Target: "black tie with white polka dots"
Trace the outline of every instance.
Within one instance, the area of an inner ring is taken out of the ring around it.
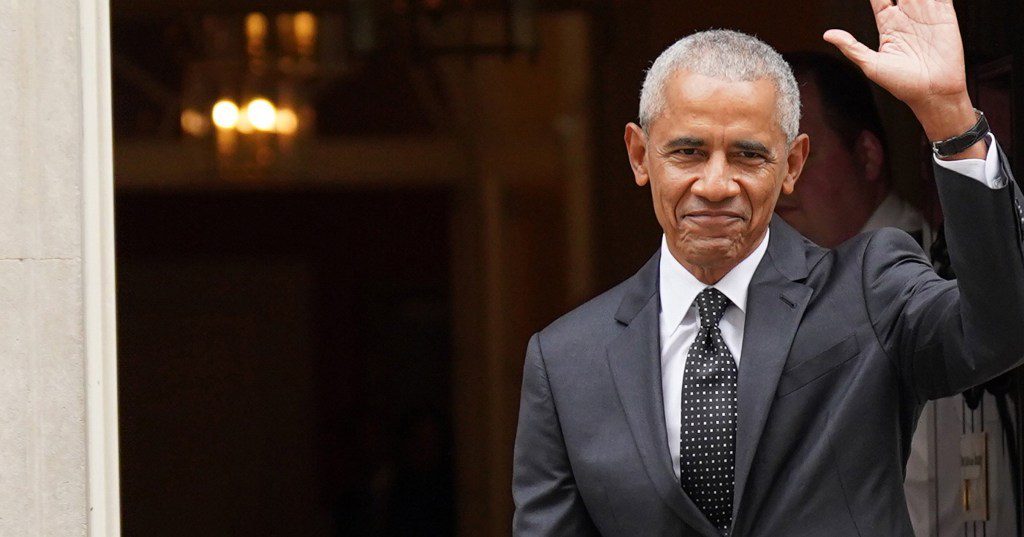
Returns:
[[[729,303],[728,299],[720,290],[710,287],[703,290],[696,298],[700,319],[700,328],[687,356],[683,382],[680,463],[682,488],[714,525],[727,535],[732,519],[734,480],[734,451],[737,414],[737,384],[738,372],[733,356],[723,341],[719,323]]]

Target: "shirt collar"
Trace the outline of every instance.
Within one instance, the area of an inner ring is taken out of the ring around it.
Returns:
[[[708,286],[701,282],[695,277],[676,260],[668,249],[666,238],[663,234],[659,267],[659,289],[662,321],[666,327],[674,327],[679,325],[699,293]],[[759,245],[750,254],[713,286],[721,291],[732,303],[745,313],[750,282],[756,269],[767,250],[769,240],[770,230],[766,230],[766,234]]]

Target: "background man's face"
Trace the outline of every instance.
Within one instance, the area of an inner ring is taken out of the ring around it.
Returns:
[[[801,131],[809,136],[813,146],[804,168],[792,194],[782,196],[777,205],[776,210],[780,216],[802,234],[816,243],[826,247],[834,247],[859,232],[870,213],[864,214],[847,205],[854,203],[863,189],[870,188],[864,167],[858,161],[852,149],[828,124],[818,87],[811,76],[796,75],[801,88],[802,108]]]
[[[776,116],[776,86],[769,80],[731,82],[680,70],[665,86],[666,111],[649,126],[642,166],[634,165],[638,184],[650,183],[656,216],[666,235],[670,251],[682,264],[706,267],[731,267],[748,255],[764,235],[781,190],[791,190],[796,175],[788,173],[790,148]]]

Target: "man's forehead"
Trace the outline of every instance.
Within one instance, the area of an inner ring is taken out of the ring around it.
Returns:
[[[682,115],[707,116],[729,122],[766,120],[774,116],[778,108],[777,92],[773,83],[766,79],[751,81],[733,81],[710,77],[694,73],[683,73],[673,79],[666,85],[664,97],[664,111],[671,115]]]
[[[705,138],[712,135],[709,131],[721,129],[728,138],[745,139],[758,139],[765,142],[775,134],[783,135],[778,119],[777,90],[773,82],[766,78],[746,81],[717,78],[680,69],[666,85],[665,104],[662,115],[652,122],[653,131],[660,131],[666,141],[684,137]]]

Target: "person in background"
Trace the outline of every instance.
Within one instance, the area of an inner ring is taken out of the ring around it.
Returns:
[[[888,166],[885,136],[869,82],[854,65],[840,58],[817,52],[801,52],[783,55],[792,67],[801,91],[802,116],[800,128],[813,139],[813,148],[792,194],[781,196],[775,212],[806,237],[824,247],[833,248],[861,232],[891,227],[908,231],[928,253],[934,239],[933,230],[921,212],[899,196],[893,188]]]

